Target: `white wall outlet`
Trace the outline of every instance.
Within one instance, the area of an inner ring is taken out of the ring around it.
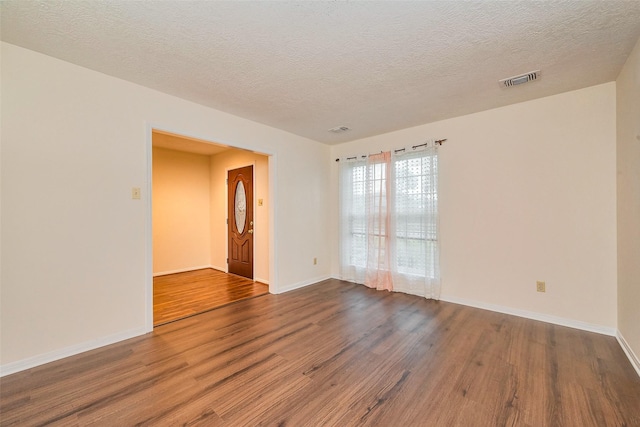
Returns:
[[[546,292],[546,285],[544,281],[537,281],[536,284],[536,288],[537,292]]]

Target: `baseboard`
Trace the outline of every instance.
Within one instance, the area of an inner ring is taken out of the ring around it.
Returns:
[[[211,266],[212,265],[203,265],[205,266],[192,267],[181,269],[166,271],[161,272],[153,273],[153,277],[168,275],[173,274],[186,272],[204,269],[210,268],[219,269],[219,268]]]
[[[261,278],[255,277],[254,277],[253,281],[258,282],[267,285],[269,285],[269,281]]]
[[[487,310],[545,322],[611,336],[615,336],[636,371],[640,377],[640,360],[635,354],[622,335],[618,330],[600,325],[596,325],[574,320],[528,311],[445,295],[439,298],[444,301]],[[82,343],[0,366],[0,377],[12,374],[64,358],[145,334],[145,328],[138,328]],[[278,289],[277,293],[282,293],[305,287],[331,278],[330,274],[303,281]]]
[[[0,365],[0,377],[15,373],[78,354],[138,336],[143,335],[148,332],[143,327],[123,332],[122,332],[105,337],[89,341],[64,348],[3,365]]]
[[[279,294],[287,292],[304,287],[320,282],[324,280],[330,279],[332,277],[329,275],[320,276],[315,278],[303,281],[284,287],[279,288],[276,293]]]
[[[472,307],[516,316],[545,322],[601,334],[611,336],[616,336],[617,332],[616,328],[592,324],[585,322],[529,311],[517,309],[505,306],[496,305],[452,296],[442,295],[439,300]],[[424,293],[420,294],[408,289],[399,289],[396,291],[418,296],[424,297]],[[336,280],[345,280],[338,277],[334,277]]]
[[[516,316],[572,328],[601,334],[611,336],[616,336],[616,329],[612,327],[608,327],[560,317],[502,306],[450,296],[442,296],[440,299],[444,301],[482,309]]]
[[[628,343],[624,338],[621,332],[618,330],[616,334],[616,338],[629,360],[636,371],[639,377],[640,375],[640,359],[633,351]]]

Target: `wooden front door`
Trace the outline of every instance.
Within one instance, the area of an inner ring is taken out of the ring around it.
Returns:
[[[245,167],[228,171],[228,272],[253,279],[253,226],[254,222],[253,215],[253,166]]]

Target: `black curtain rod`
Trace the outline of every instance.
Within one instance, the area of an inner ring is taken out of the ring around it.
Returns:
[[[412,145],[412,149],[415,149],[419,147],[426,146],[430,143],[428,142],[426,143],[413,146]],[[447,140],[448,139],[440,139],[442,140],[437,140],[433,142],[438,145],[443,145],[441,144]]]
[[[441,146],[443,142],[447,141],[446,137],[445,139],[442,139],[434,141],[434,143]],[[412,149],[416,150],[414,149],[421,147],[426,146],[430,143],[428,142],[426,143],[413,146],[412,145]],[[401,151],[406,151],[406,148],[402,148],[400,149],[394,150],[394,153],[403,152]],[[358,158],[358,156],[355,156],[351,157],[347,157],[346,160],[353,160]],[[341,160],[338,158],[336,158],[335,162],[339,162]],[[360,157],[364,158],[368,157],[367,155],[363,155]]]
[[[348,157],[344,159],[346,160],[354,160],[358,158],[358,156],[352,156],[354,157]],[[367,155],[363,155],[359,157],[365,158],[369,156]],[[338,158],[336,158],[335,162],[339,162],[341,160]]]

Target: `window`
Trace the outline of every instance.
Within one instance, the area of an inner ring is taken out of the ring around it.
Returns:
[[[343,163],[341,174],[341,271],[342,278],[380,289],[399,290],[433,297],[435,288],[439,288],[438,247],[438,196],[437,189],[438,163],[436,149],[431,149],[397,155],[386,153],[370,156],[365,160],[357,160]]]
[[[429,254],[434,254],[437,247],[437,156],[421,156],[420,157],[396,159],[394,163],[395,175],[395,188],[396,192],[395,203],[397,250],[397,265],[399,273],[420,275],[425,273],[427,277],[435,277],[434,267],[428,262]]]

